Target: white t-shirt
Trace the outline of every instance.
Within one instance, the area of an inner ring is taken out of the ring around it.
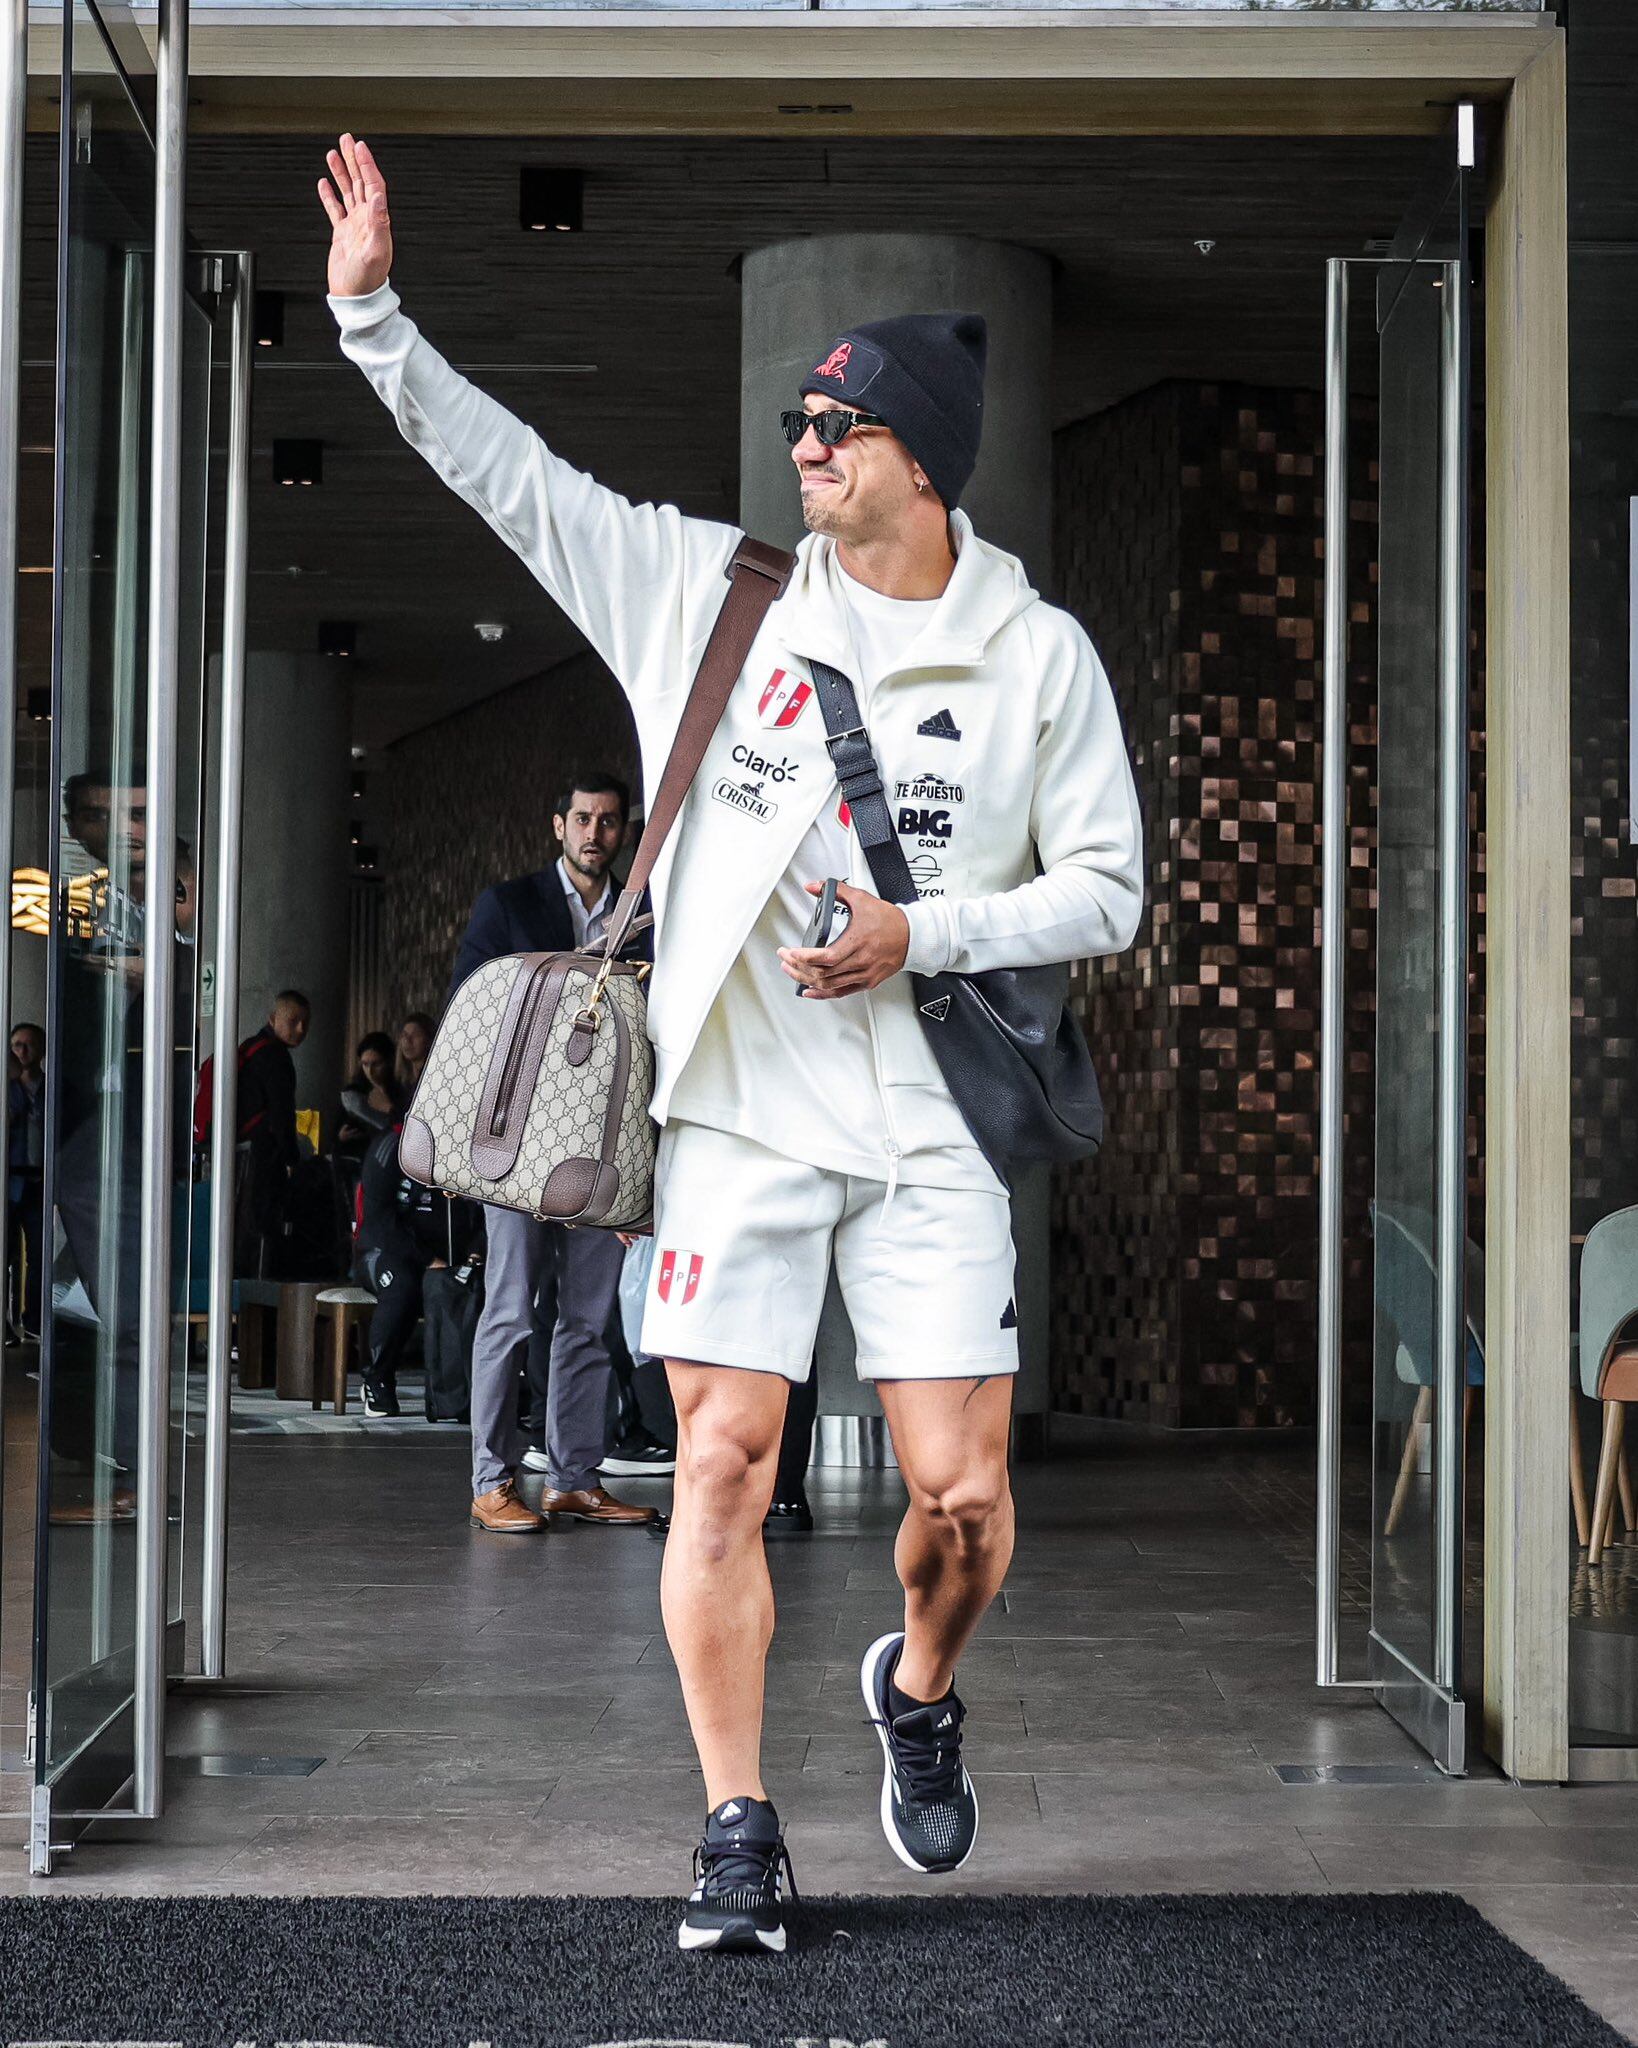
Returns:
[[[671,1097],[670,1116],[745,1136],[787,1157],[858,1177],[994,1190],[1001,1185],[975,1144],[927,1048],[913,1135],[888,1113],[878,1076],[868,1003],[911,1002],[911,983],[899,974],[872,993],[827,1000],[804,998],[778,961],[777,948],[801,944],[814,901],[803,885],[810,880],[850,878],[850,830],[841,822],[839,793],[833,791],[781,876],[724,981]],[[888,598],[848,576],[835,566],[851,629],[853,662],[850,674],[867,725],[873,693],[882,676],[901,667],[939,601]]]

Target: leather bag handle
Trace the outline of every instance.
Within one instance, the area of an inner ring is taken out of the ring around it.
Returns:
[[[602,952],[606,962],[613,962],[631,935],[640,899],[767,612],[787,587],[796,564],[795,554],[743,536],[726,570],[730,586],[704,649],[625,886],[608,921]]]

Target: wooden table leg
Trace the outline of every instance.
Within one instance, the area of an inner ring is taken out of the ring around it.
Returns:
[[[345,1414],[347,1406],[347,1385],[351,1310],[347,1305],[337,1304],[332,1320],[332,1391],[334,1412],[339,1415]]]
[[[239,1385],[245,1390],[260,1390],[268,1385],[266,1363],[266,1321],[269,1311],[264,1305],[257,1303],[242,1303],[238,1316]]]

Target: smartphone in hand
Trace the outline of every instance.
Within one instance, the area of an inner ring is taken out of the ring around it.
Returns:
[[[820,894],[814,898],[807,928],[801,941],[802,947],[812,949],[826,946],[831,943],[835,921],[839,911],[844,929],[849,916],[846,905],[838,901],[837,891],[839,886],[837,878],[826,878]],[[799,999],[806,993],[804,986],[798,982],[794,987]]]

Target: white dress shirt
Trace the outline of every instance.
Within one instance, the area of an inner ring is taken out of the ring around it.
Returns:
[[[612,879],[606,881],[602,895],[593,907],[588,908],[564,859],[560,855],[556,868],[567,901],[573,928],[576,948],[582,951],[601,942],[605,936],[607,920],[616,900]]]

